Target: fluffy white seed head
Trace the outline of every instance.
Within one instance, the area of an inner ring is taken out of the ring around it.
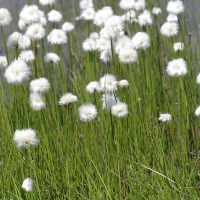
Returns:
[[[115,51],[117,54],[121,51],[127,49],[132,49],[133,47],[131,39],[127,36],[124,35],[124,36],[117,38],[117,42],[114,44],[115,48]]]
[[[166,70],[169,76],[176,77],[184,75],[187,73],[187,65],[185,61],[186,60],[184,60],[181,58],[177,59],[175,59],[169,62]]]
[[[74,29],[74,25],[73,24],[69,22],[65,22],[62,26],[62,30],[67,33],[73,30]]]
[[[57,54],[53,53],[47,53],[44,57],[44,62],[48,63],[46,62],[48,62],[52,64],[53,62],[57,64],[60,60],[59,56]]]
[[[105,93],[109,92],[113,92],[117,90],[117,85],[118,83],[115,76],[110,74],[106,74],[105,76],[100,79],[100,90]]]
[[[79,109],[79,112],[80,120],[85,122],[90,121],[96,118],[96,117],[98,113],[96,108],[95,105],[88,103],[89,104],[85,104],[79,107],[78,111]]]
[[[151,25],[153,22],[150,12],[151,11],[145,10],[144,11],[144,12],[138,16],[138,23],[140,26]]]
[[[122,87],[122,88],[127,87],[129,86],[129,82],[126,80],[122,80],[120,81],[119,82],[119,86]]]
[[[20,55],[19,53],[19,58],[25,61],[26,62],[30,62],[34,60],[35,58],[34,52],[32,50],[29,50],[25,51],[21,51]]]
[[[184,12],[184,7],[183,2],[179,0],[174,0],[176,1],[169,1],[167,5],[167,12],[171,13],[172,14],[177,15],[183,12]]]
[[[99,34],[96,32],[92,32],[90,35],[90,39],[96,40],[95,41],[99,39]]]
[[[166,22],[162,25],[161,30],[161,34],[168,37],[174,36],[178,34],[178,31],[179,27],[177,23],[173,22]]]
[[[106,63],[112,60],[112,54],[111,50],[105,50],[101,52],[100,55],[100,60],[105,63]]]
[[[85,20],[93,20],[95,12],[93,8],[88,8],[84,10],[83,10],[81,14],[81,18]]]
[[[118,103],[113,106],[112,105],[111,111],[112,115],[119,117],[124,117],[128,115],[128,108],[127,104],[126,104],[122,102],[118,102]]]
[[[45,35],[45,30],[41,24],[37,23],[35,24],[30,25],[27,29],[26,34],[30,39],[35,41],[36,40],[41,40]]]
[[[112,93],[112,95],[108,93],[102,95],[102,99],[103,105],[102,103],[103,109],[104,109],[108,111],[110,111],[113,105],[114,106],[118,101],[119,103],[119,98],[114,96]]]
[[[27,29],[29,25],[25,23],[26,22],[21,19],[19,19],[18,24],[19,29],[22,30],[26,30]]]
[[[81,10],[84,10],[88,8],[93,8],[93,4],[92,0],[80,0],[79,5]]]
[[[4,75],[7,80],[8,83],[13,84],[20,84],[25,81],[29,79],[29,77],[31,74],[30,68],[29,68],[25,62],[26,61],[20,60],[14,60],[16,61],[12,62],[6,70]]]
[[[167,21],[170,22],[178,22],[178,17],[177,16],[173,14],[169,14],[167,18]]]
[[[135,0],[121,0],[119,4],[119,7],[124,10],[129,10],[134,8],[135,6]]]
[[[49,34],[47,37],[48,42],[50,42],[52,44],[63,44],[67,43],[67,37],[64,31],[60,29],[53,29]]]
[[[139,32],[135,34],[132,39],[133,48],[138,49],[144,49],[144,50],[149,47],[150,47],[150,38],[147,33],[143,32]]]
[[[45,107],[44,99],[41,94],[42,93],[31,93],[30,96],[30,105],[32,109],[36,111],[40,110]]]
[[[200,72],[197,77],[197,84],[200,84]]]
[[[47,14],[48,18],[48,21],[53,22],[60,22],[62,18],[62,14],[58,11],[56,10],[52,10]]]
[[[82,45],[83,46],[83,50],[87,52],[90,51],[96,50],[96,44],[95,40],[89,38],[85,40]]]
[[[10,12],[6,9],[4,8],[0,8],[0,26],[4,27],[5,26],[9,25],[12,19]]]
[[[34,182],[32,178],[28,178],[24,180],[22,184],[22,188],[24,188],[27,192],[31,192],[33,190],[34,186]]]
[[[137,2],[135,4],[135,8],[137,11],[142,10],[144,10],[146,6],[145,0],[137,0]]]
[[[99,92],[100,91],[100,87],[99,82],[95,81],[94,82],[90,82],[86,87],[86,91],[91,94],[95,92]]]
[[[7,67],[7,65],[8,65],[6,56],[0,56],[0,69],[3,69]]]
[[[70,93],[67,93],[63,95],[58,103],[59,103],[59,105],[67,106],[72,105],[70,104],[75,102],[78,101],[78,100],[77,96],[74,95]]]
[[[196,108],[198,109],[195,110],[195,114],[198,118],[200,115],[200,106]]]
[[[31,129],[24,129],[20,130],[16,130],[14,134],[14,138],[13,139],[15,143],[18,148],[23,147],[27,147],[32,146],[30,145],[37,146],[39,142],[38,138],[37,140],[37,135],[35,130]]]
[[[51,5],[55,4],[55,0],[39,0],[39,3],[44,6],[48,5],[52,6]]]
[[[47,20],[44,12],[39,10],[38,13],[38,14],[40,17],[39,21],[37,22],[43,25],[44,27],[47,23]]]
[[[42,77],[43,78],[36,79],[31,81],[30,84],[30,90],[34,93],[40,93],[47,92],[50,88],[50,84],[48,80],[46,78]]]
[[[162,12],[161,8],[155,7],[152,9],[152,14],[154,15],[158,15],[159,13],[163,13]]]
[[[126,63],[124,64],[128,63],[132,63],[137,61],[138,55],[136,50],[132,49],[124,49],[120,51],[118,55],[119,61],[122,63]]]
[[[171,121],[171,115],[167,113],[165,114],[160,114],[159,119],[159,120],[163,122],[170,121]]]
[[[96,49],[101,52],[104,51],[111,50],[111,41],[108,39],[100,37],[97,41],[96,44]]]
[[[131,23],[139,21],[136,19],[136,12],[133,10],[131,10],[129,11],[123,15],[122,14],[121,18],[123,21],[127,21]]]
[[[181,50],[181,52],[184,48],[184,43],[178,42],[179,43],[174,43],[174,50],[175,52],[179,50]]]

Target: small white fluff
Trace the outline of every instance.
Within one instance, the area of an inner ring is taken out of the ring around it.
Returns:
[[[65,106],[65,107],[70,105],[70,104],[75,102],[79,100],[78,99],[77,96],[74,95],[70,93],[67,93],[65,94],[61,97],[59,103],[58,101],[59,105],[61,105]]]
[[[52,10],[47,14],[48,18],[48,21],[53,22],[60,22],[62,18],[62,14],[58,11],[56,10]]]
[[[170,22],[178,22],[178,17],[176,15],[170,14],[169,14],[167,18],[167,21]]]
[[[79,109],[79,112],[80,120],[85,122],[90,121],[96,118],[96,117],[98,113],[96,108],[95,105],[88,103],[89,104],[85,104],[79,107],[78,111]]]
[[[107,62],[111,61],[112,59],[112,54],[111,50],[105,50],[101,52],[100,55],[100,59],[101,61],[106,63]]]
[[[138,49],[144,49],[144,50],[149,47],[150,47],[150,38],[147,33],[143,32],[139,32],[135,34],[132,39],[133,48]]]
[[[45,107],[44,99],[41,94],[42,93],[31,93],[30,96],[30,105],[33,110],[38,111]]]
[[[73,30],[74,29],[74,25],[73,24],[69,22],[65,22],[62,26],[62,30],[67,33]]]
[[[87,52],[90,51],[96,50],[96,44],[95,40],[89,38],[85,40],[82,45],[83,46],[83,50]]]
[[[40,17],[38,23],[43,24],[41,25],[46,26],[47,22],[47,20],[44,12],[39,10],[38,13],[38,14]]]
[[[153,22],[152,17],[149,10],[144,10],[144,12],[138,16],[138,23],[140,26],[151,25]]]
[[[179,0],[174,0],[176,1],[169,1],[167,5],[167,12],[171,13],[172,14],[177,15],[183,12],[184,12],[184,7],[183,2]]]
[[[39,142],[38,138],[37,140],[37,135],[35,130],[31,129],[24,129],[20,130],[16,130],[14,134],[14,138],[13,139],[15,143],[18,148],[23,147],[27,147],[32,146],[30,145],[37,146]]]
[[[142,10],[144,10],[146,6],[145,0],[137,0],[137,2],[135,4],[135,8],[137,11]]]
[[[23,188],[28,192],[34,191],[33,190],[34,186],[34,182],[33,179],[29,178],[28,178],[24,180],[22,184],[22,188]]]
[[[29,79],[29,77],[31,74],[30,68],[29,68],[25,62],[26,61],[20,60],[16,60],[12,62],[6,70],[4,74],[5,78],[6,78],[8,83],[15,84],[20,84],[25,81]]]
[[[197,77],[197,84],[200,84],[200,72]]]
[[[5,26],[9,25],[11,22],[12,18],[10,12],[9,13],[8,9],[2,8],[0,8],[0,26],[4,27]]]
[[[166,70],[169,76],[176,77],[181,76],[187,74],[187,65],[185,61],[186,60],[184,60],[181,58],[177,59],[175,59],[169,62]]]
[[[21,19],[19,19],[18,24],[19,29],[22,30],[26,30],[28,28],[28,24],[27,24]]]
[[[131,10],[129,11],[123,15],[122,14],[121,18],[123,21],[127,21],[131,23],[139,21],[136,19],[136,12],[133,10]]]
[[[128,115],[128,108],[127,104],[126,104],[122,102],[120,102],[116,103],[113,107],[112,105],[111,111],[112,115],[119,117],[124,117]]]
[[[49,34],[47,37],[48,42],[50,42],[52,44],[63,44],[67,43],[67,37],[64,31],[60,29],[53,29]]]
[[[36,40],[41,40],[45,35],[45,30],[41,24],[37,23],[35,24],[30,25],[27,29],[26,34],[30,39],[35,41]]]
[[[90,34],[90,39],[96,40],[95,41],[99,39],[99,34],[97,32],[93,32],[91,33]]]
[[[57,64],[60,60],[59,56],[57,54],[53,53],[47,53],[44,57],[44,62],[47,63],[48,62],[52,64],[53,62]]]
[[[79,5],[81,10],[84,10],[88,8],[93,8],[93,1],[91,0],[80,0]]]
[[[115,76],[110,74],[105,74],[100,80],[100,90],[105,93],[109,92],[113,92],[117,90],[117,85],[118,83]]]
[[[42,77],[43,78],[36,79],[31,81],[30,84],[30,90],[34,93],[40,93],[47,92],[50,88],[50,84],[48,80],[46,78]]]
[[[39,3],[44,6],[48,5],[53,6],[51,5],[55,4],[55,0],[39,0]]]
[[[125,64],[128,63],[132,63],[137,61],[138,55],[136,50],[132,49],[124,49],[120,51],[118,55],[119,61],[120,62]]]
[[[0,56],[0,69],[3,69],[7,67],[7,65],[8,65],[6,56]]]
[[[162,25],[161,30],[161,34],[168,37],[174,36],[178,34],[179,27],[177,23],[173,22],[166,22]]]
[[[95,12],[93,8],[88,8],[84,10],[83,10],[81,14],[81,18],[85,20],[93,20]]]
[[[135,6],[135,0],[121,0],[119,4],[119,7],[124,10],[129,10],[134,8]]]
[[[174,50],[175,52],[179,50],[181,50],[181,52],[184,48],[184,43],[178,42],[179,43],[174,43]]]
[[[152,9],[152,14],[154,15],[158,15],[159,13],[163,13],[162,12],[161,8],[155,7]]]
[[[100,86],[98,81],[93,81],[95,82],[90,82],[86,87],[86,91],[91,94],[95,92],[99,92],[100,90]]]
[[[122,80],[120,81],[119,82],[119,86],[122,87],[122,88],[127,87],[129,86],[129,82],[126,80]]]
[[[29,50],[25,51],[21,51],[20,55],[19,53],[19,58],[25,61],[26,62],[30,62],[34,60],[35,58],[34,52],[32,50]]]
[[[119,103],[119,98],[114,96],[112,93],[112,95],[108,93],[102,95],[103,109],[108,110],[106,111],[110,111],[113,105],[114,106],[118,101]]]
[[[171,115],[167,113],[165,114],[160,114],[159,119],[159,120],[163,122],[170,121],[171,121]]]
[[[200,106],[196,108],[198,109],[195,110],[195,114],[198,118],[200,115]]]
[[[101,52],[104,51],[111,50],[111,41],[108,39],[100,37],[97,41],[96,44],[96,49]]]
[[[117,38],[117,42],[114,44],[115,48],[115,52],[118,54],[120,51],[128,49],[132,49],[133,47],[131,39],[127,36],[124,35],[124,36]]]

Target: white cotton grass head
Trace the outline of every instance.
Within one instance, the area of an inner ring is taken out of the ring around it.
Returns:
[[[43,97],[41,93],[31,93],[30,96],[30,105],[33,110],[38,111],[45,107],[44,97]]]
[[[200,115],[200,107],[199,105],[195,111],[195,114],[198,118]]]
[[[174,0],[176,1],[169,1],[167,5],[167,12],[172,14],[177,15],[183,12],[184,12],[184,6],[183,2],[179,0]]]
[[[92,81],[94,82],[90,82],[86,87],[86,91],[91,94],[93,94],[95,92],[99,92],[100,90],[100,86],[98,81]]]
[[[73,103],[77,101],[78,101],[78,100],[77,96],[74,95],[70,93],[67,93],[63,95],[60,99],[58,103],[60,104],[58,105],[62,105],[66,107],[71,105]]]
[[[179,27],[177,23],[175,22],[166,22],[162,25],[161,30],[161,34],[168,37],[174,36],[178,34]]]
[[[33,80],[30,82],[30,90],[34,93],[40,93],[47,92],[50,88],[50,84],[48,80],[46,78],[42,77],[41,78]]]
[[[137,51],[133,49],[124,49],[120,51],[118,55],[119,61],[121,63],[127,64],[130,63],[136,62],[138,57]]]
[[[97,32],[93,32],[91,33],[90,34],[90,39],[96,40],[95,41],[99,39],[99,34]]]
[[[110,39],[111,36],[110,35],[108,28],[105,27],[101,29],[99,33],[101,38]],[[115,33],[113,30],[113,37],[115,37]]]
[[[67,37],[64,31],[60,29],[53,29],[49,34],[47,37],[48,42],[50,42],[52,44],[63,44],[67,43]]]
[[[100,55],[100,60],[105,63],[110,62],[112,59],[112,54],[111,50],[105,50],[101,52]]]
[[[103,7],[103,8],[97,11],[94,16],[93,21],[95,25],[99,27],[103,27],[104,26],[106,21],[113,15],[113,9],[112,11],[111,7]]]
[[[11,22],[12,18],[10,13],[7,9],[3,8],[0,8],[0,26],[4,27],[5,26],[9,25]]]
[[[138,16],[138,23],[140,26],[151,25],[153,22],[152,17],[150,13],[150,11],[146,10],[144,10],[144,12]]]
[[[60,60],[60,58],[57,54],[53,53],[47,53],[44,57],[44,61],[45,63],[49,62],[50,64],[55,63],[57,64]]]
[[[135,8],[137,11],[142,10],[144,10],[146,6],[145,0],[137,0],[135,4]]]
[[[44,12],[39,10],[38,13],[38,14],[40,17],[38,23],[43,24],[41,25],[46,26],[47,22],[47,20]]]
[[[8,38],[7,43],[7,47],[11,47],[11,45],[12,45],[16,46],[14,45],[18,44],[19,38],[22,37],[22,34],[18,32],[13,32]]]
[[[30,62],[34,60],[35,60],[35,56],[33,51],[32,50],[29,50],[25,51],[21,51],[20,55],[19,53],[19,58],[23,60],[28,63],[29,62]]]
[[[39,3],[44,6],[50,5],[51,7],[54,3],[55,5],[55,0],[39,0]]]
[[[25,23],[26,22],[21,19],[19,19],[18,24],[19,29],[22,30],[22,31],[27,29],[29,25]]]
[[[91,0],[80,0],[79,5],[81,10],[84,10],[88,8],[93,8],[94,4],[93,6],[93,1]]]
[[[137,49],[141,49],[145,50],[146,48],[150,47],[150,38],[148,34],[144,32],[139,32],[137,33],[133,36],[132,41],[133,48]]]
[[[162,13],[162,12],[161,8],[157,7],[154,7],[152,10],[152,14],[154,15],[158,15],[158,14]]]
[[[60,22],[62,18],[62,14],[58,11],[56,10],[52,10],[47,14],[48,20],[48,21],[53,22]]]
[[[96,41],[96,49],[101,52],[104,51],[111,50],[111,41],[108,39],[101,37]]]
[[[175,59],[169,62],[166,70],[168,75],[174,77],[182,76],[186,74],[187,74],[187,63],[181,58],[177,59]]]
[[[119,98],[114,96],[115,95],[107,93],[102,95],[102,100],[103,104],[102,105],[104,110],[110,111],[113,105],[114,106],[118,101],[119,103]]]
[[[85,40],[82,45],[83,46],[83,50],[87,52],[90,51],[96,50],[96,44],[95,40],[89,38]]]
[[[167,18],[167,21],[170,22],[178,22],[178,17],[176,15],[170,14],[169,14]]]
[[[6,68],[8,64],[6,56],[0,56],[0,69],[2,69]]]
[[[30,25],[27,29],[26,34],[30,39],[35,41],[36,40],[41,40],[45,35],[45,30],[43,26],[41,24],[38,23]]]
[[[117,90],[117,86],[118,82],[115,76],[110,74],[105,74],[100,80],[100,89],[101,91],[106,93],[109,92],[113,92]]]
[[[200,72],[197,77],[197,82],[196,80],[197,84],[200,84]]]
[[[119,4],[119,7],[124,10],[129,10],[134,8],[135,6],[135,0],[121,0]]]
[[[124,36],[117,38],[117,42],[113,45],[115,46],[114,49],[117,54],[121,51],[125,49],[132,49],[133,47],[131,39],[127,36],[124,35]]]
[[[131,22],[129,23],[138,22],[137,18],[136,20],[136,12],[133,10],[129,10],[128,12],[121,16],[121,19],[124,21]]]
[[[113,107],[112,105],[111,111],[112,115],[119,117],[123,117],[127,116],[129,112],[128,113],[128,108],[127,104],[126,104],[122,102],[120,102],[116,103]]]
[[[122,81],[118,81],[120,82],[118,83],[120,87],[125,88],[129,86],[129,82],[126,80],[120,80]]]
[[[15,131],[13,140],[16,145],[18,148],[22,147],[37,146],[39,142],[38,138],[37,140],[37,135],[35,130],[31,129],[23,129],[21,130],[17,130]]]
[[[174,43],[174,50],[176,53],[179,49],[181,52],[184,48],[184,43],[178,42],[176,43]]]
[[[22,188],[26,190],[28,192],[34,191],[33,190],[34,186],[34,182],[32,178],[28,178],[24,180],[22,184]]]
[[[79,107],[78,111],[79,111],[80,120],[85,122],[90,121],[96,118],[96,117],[98,113],[96,108],[95,105],[88,103],[89,104],[85,104]]]
[[[171,115],[167,113],[163,114],[160,114],[159,116],[159,120],[163,122],[170,121],[171,121]]]
[[[4,74],[5,78],[6,78],[8,83],[13,84],[20,84],[29,79],[30,74],[31,76],[31,71],[30,69],[25,62],[25,61],[18,59],[20,60],[16,60],[11,63],[6,70]]]
[[[72,31],[74,29],[74,25],[73,24],[69,22],[65,22],[62,26],[62,30],[67,33]]]
[[[83,10],[81,14],[81,18],[85,20],[93,20],[95,12],[93,8],[88,8],[84,10]]]

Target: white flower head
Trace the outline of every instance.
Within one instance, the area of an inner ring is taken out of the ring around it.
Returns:
[[[51,22],[60,22],[62,18],[62,14],[60,12],[55,10],[51,10],[47,15],[48,16],[48,20]]]
[[[99,34],[97,32],[93,32],[91,33],[90,34],[90,39],[96,40],[95,41],[99,39]]]
[[[170,22],[178,22],[178,17],[177,16],[173,14],[169,14],[167,18],[167,21]]]
[[[47,23],[47,20],[44,12],[39,10],[38,13],[38,14],[40,17],[38,23],[42,24],[44,27]]]
[[[163,13],[162,12],[161,8],[155,7],[152,9],[152,14],[154,15],[158,15],[159,13]]]
[[[62,30],[67,33],[73,30],[74,29],[74,25],[73,24],[69,22],[65,22],[62,26]]]
[[[200,84],[200,72],[197,77],[197,84]]]
[[[131,23],[139,21],[136,19],[136,12],[133,10],[129,10],[128,12],[121,16],[121,18],[123,21],[127,21]]]
[[[52,6],[51,5],[55,4],[55,0],[39,0],[39,3],[44,6],[48,5]]]
[[[48,42],[50,42],[52,44],[63,44],[67,43],[67,37],[64,31],[60,29],[53,29],[49,34],[47,37]]]
[[[6,56],[0,56],[0,69],[3,69],[7,67],[7,65],[8,65]]]
[[[146,6],[145,0],[137,0],[137,2],[135,4],[135,8],[137,11],[142,10],[144,10]]]
[[[177,15],[183,12],[184,12],[184,7],[183,2],[179,0],[174,0],[176,1],[169,1],[167,5],[167,12],[171,13],[172,14]]]
[[[143,32],[139,32],[135,34],[132,39],[133,48],[138,49],[144,49],[144,50],[149,47],[150,47],[150,38],[147,33]]]
[[[42,93],[31,93],[30,96],[30,105],[32,109],[37,111],[40,110],[45,107],[44,99],[41,94]]]
[[[26,30],[27,29],[29,25],[25,23],[26,22],[21,19],[19,19],[18,24],[19,29],[22,30]]]
[[[92,0],[80,0],[79,5],[81,10],[84,10],[88,8],[93,8],[93,4]]]
[[[31,40],[41,40],[45,35],[45,30],[41,24],[37,23],[35,24],[30,25],[27,29],[26,34]]]
[[[7,80],[8,83],[15,84],[20,84],[25,81],[29,79],[29,77],[31,74],[30,68],[29,68],[25,62],[26,61],[20,60],[14,60],[16,61],[12,62],[6,70],[4,75]]]
[[[31,129],[24,129],[20,130],[16,130],[14,134],[14,138],[13,139],[16,144],[18,148],[23,147],[27,147],[32,146],[30,145],[37,146],[39,142],[38,138],[37,140],[37,135],[35,130]]]
[[[119,117],[124,117],[128,115],[128,108],[127,104],[126,104],[122,102],[120,102],[116,103],[113,107],[112,105],[111,111],[112,115]]]
[[[0,26],[4,27],[5,26],[9,25],[12,19],[10,12],[6,9],[4,8],[0,8]]]
[[[105,62],[110,62],[112,59],[112,54],[111,50],[105,50],[101,52],[100,55],[100,59],[101,61],[107,63]]]
[[[195,114],[198,118],[200,115],[200,106],[196,108],[198,109],[195,110]]]
[[[118,83],[115,76],[110,74],[105,74],[104,77],[103,76],[100,80],[100,89],[101,91],[106,93],[109,92],[113,92],[117,90],[117,85]]]
[[[57,64],[60,60],[59,56],[57,54],[53,53],[47,53],[44,57],[44,62],[48,63],[46,62],[48,62],[52,64],[53,62]]]
[[[187,65],[185,61],[186,60],[184,60],[181,58],[177,59],[175,59],[169,62],[166,70],[169,76],[176,77],[184,75],[187,73]]]
[[[113,105],[114,106],[118,101],[119,103],[119,98],[114,96],[112,93],[112,95],[108,93],[104,94],[102,96],[103,105],[103,109],[108,110],[106,111],[110,111]]]
[[[96,49],[101,52],[104,51],[111,50],[111,41],[108,39],[101,37],[97,40],[96,45]]]
[[[88,103],[89,104],[85,104],[79,107],[78,111],[79,109],[79,112],[80,120],[85,122],[90,121],[96,118],[96,117],[98,113],[96,108],[95,105]]]
[[[127,36],[124,35],[124,36],[117,38],[117,41],[114,46],[115,46],[115,51],[117,54],[121,51],[127,49],[132,49],[133,47],[131,39]]]
[[[144,11],[144,12],[138,16],[138,23],[140,26],[151,25],[153,22],[150,12],[151,11],[145,10]]]
[[[171,121],[171,115],[167,113],[165,114],[160,114],[159,119],[159,120],[163,122],[170,121]]]
[[[34,182],[32,178],[28,178],[24,180],[22,184],[22,188],[24,188],[27,192],[31,192],[33,190],[34,186]]]
[[[132,49],[124,49],[120,51],[118,55],[119,61],[119,62],[127,64],[125,63],[132,63],[137,61],[138,55],[136,50]]]
[[[31,50],[27,50],[29,51],[21,51],[20,55],[19,53],[19,58],[25,61],[26,62],[30,62],[34,60],[35,58],[34,52]]]
[[[119,4],[119,7],[124,10],[129,10],[134,8],[135,6],[135,0],[121,0]]]
[[[119,86],[122,87],[122,88],[127,87],[129,86],[129,82],[126,80],[122,80],[120,81],[119,82]]]
[[[94,82],[90,82],[86,87],[86,91],[91,94],[95,92],[99,92],[100,91],[100,87],[99,82],[95,81]]]
[[[87,20],[93,20],[95,12],[93,8],[88,8],[84,10],[83,9],[81,16],[82,19]]]
[[[161,34],[168,37],[174,36],[178,34],[179,27],[177,23],[173,22],[166,22],[162,25],[161,30]]]
[[[87,52],[90,51],[96,50],[96,44],[95,40],[89,38],[85,40],[82,45],[83,45],[83,50]]]
[[[48,80],[46,78],[42,77],[43,78],[36,79],[31,81],[30,84],[30,90],[34,93],[40,93],[47,92],[50,88],[50,84]]]
[[[179,43],[174,43],[174,50],[175,52],[179,50],[181,50],[181,52],[184,48],[184,43],[178,42]]]
[[[70,93],[67,93],[63,95],[58,103],[60,104],[58,105],[62,105],[66,107],[66,106],[70,106],[71,104],[72,103],[77,102],[75,101],[79,101],[78,100],[77,96],[74,95]]]

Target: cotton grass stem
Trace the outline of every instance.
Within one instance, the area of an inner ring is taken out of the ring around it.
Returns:
[[[1,30],[3,38],[4,46],[5,51],[8,64],[9,65],[10,64],[8,55],[7,48],[4,35],[3,28],[1,25]]]

